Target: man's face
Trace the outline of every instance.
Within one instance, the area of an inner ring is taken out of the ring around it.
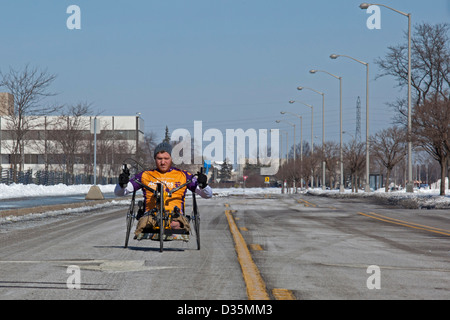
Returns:
[[[163,173],[167,172],[171,167],[172,163],[172,159],[169,153],[165,152],[161,152],[157,154],[155,158],[156,165],[158,170]]]

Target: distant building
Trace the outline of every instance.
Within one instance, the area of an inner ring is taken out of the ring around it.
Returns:
[[[14,97],[12,94],[8,93],[0,93],[0,116],[6,116],[10,114],[13,114],[14,106]]]
[[[14,106],[12,94],[0,93],[0,164],[3,169],[13,168],[22,171],[31,170],[35,171],[42,170],[62,171],[73,174],[85,173],[89,174],[93,171],[94,137],[93,125],[94,117],[90,116],[27,116],[22,121],[23,131],[18,133],[15,116],[11,116]],[[97,116],[97,174],[101,176],[108,176],[115,175],[120,168],[122,161],[128,157],[135,157],[139,149],[139,145],[144,141],[144,120],[138,116]]]

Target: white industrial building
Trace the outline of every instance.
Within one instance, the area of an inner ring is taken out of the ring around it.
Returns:
[[[14,169],[20,171],[60,171],[72,174],[89,174],[93,172],[94,138],[93,122],[96,117],[97,129],[96,141],[97,149],[97,175],[104,176],[114,176],[120,169],[120,165],[125,158],[136,156],[140,145],[144,140],[144,120],[138,116],[45,116],[27,116],[20,120],[14,114],[14,107],[13,96],[7,93],[0,93],[0,164],[2,169]],[[18,125],[17,121],[22,121],[21,126]]]

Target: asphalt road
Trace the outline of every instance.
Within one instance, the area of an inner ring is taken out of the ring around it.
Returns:
[[[163,253],[159,253],[159,242],[130,240],[128,249],[123,248],[125,236],[125,207],[116,207],[95,211],[0,225],[0,299],[129,299],[214,300],[283,299],[310,300],[385,299],[450,299],[450,214],[443,210],[410,210],[388,207],[360,199],[334,199],[301,195],[251,195],[240,197],[229,197],[200,200],[202,249],[197,251],[194,237],[190,242],[167,242]]]

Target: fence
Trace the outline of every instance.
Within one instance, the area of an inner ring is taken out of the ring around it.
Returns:
[[[2,169],[0,176],[0,183],[8,185],[14,183],[22,184],[51,185],[64,184],[68,185],[89,184],[94,184],[94,176],[92,175],[81,174],[73,175],[65,172],[53,171],[36,171],[34,175],[32,170],[20,171],[15,172],[13,169]],[[117,177],[98,177],[97,175],[96,181],[98,185],[112,184],[116,184],[118,179]]]

